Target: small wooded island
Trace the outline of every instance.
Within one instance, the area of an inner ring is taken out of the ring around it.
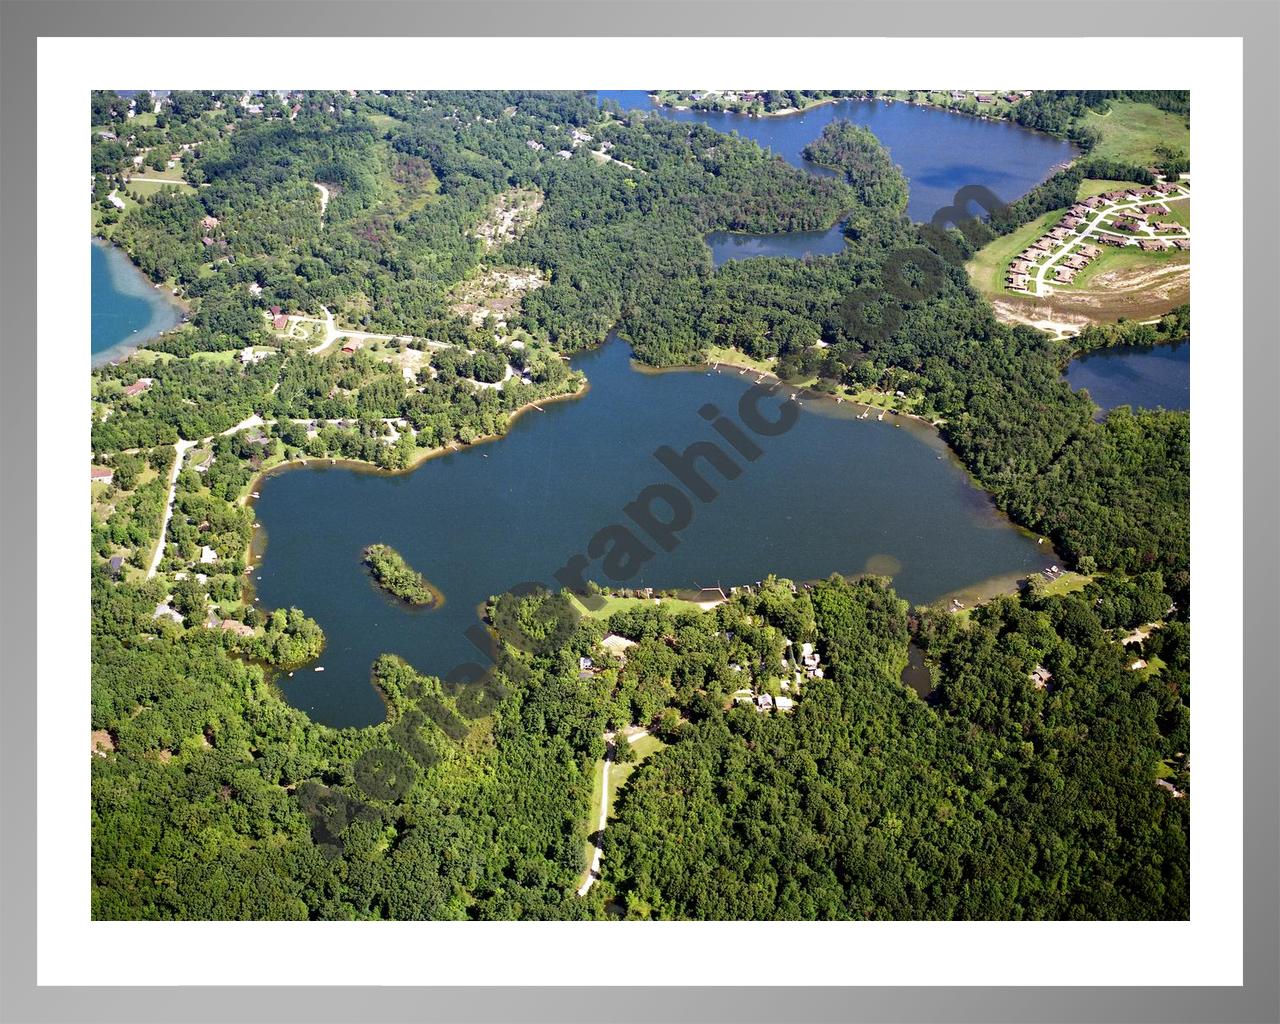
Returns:
[[[364,549],[363,560],[376,584],[389,593],[416,607],[425,607],[443,603],[443,595],[407,563],[401,554],[393,548],[384,544],[374,544]]]

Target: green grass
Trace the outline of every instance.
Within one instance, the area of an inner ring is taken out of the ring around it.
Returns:
[[[1169,263],[1182,263],[1189,262],[1190,252],[1170,249],[1164,252],[1145,252],[1134,246],[1119,248],[1108,246],[1101,246],[1103,253],[1080,271],[1069,286],[1054,282],[1054,288],[1068,291],[1087,288],[1094,277],[1101,273]]]
[[[145,365],[150,365],[156,362],[167,362],[177,357],[171,353],[163,352],[142,348],[133,352],[129,358],[131,362],[135,361]]]
[[[126,187],[126,192],[134,192],[143,197],[147,198],[163,190],[176,188],[179,192],[192,193],[197,192],[196,188],[187,182],[178,180],[170,182],[140,181],[131,181]]]
[[[588,618],[607,619],[617,611],[629,610],[644,605],[653,605],[654,599],[629,597],[601,596],[604,603],[598,610],[591,610],[584,606],[576,596],[569,595],[580,613]],[[685,611],[698,612],[702,610],[697,604],[691,601],[673,598],[661,598],[661,605],[668,608],[674,613]]]
[[[1056,210],[1048,213],[1007,235],[997,238],[981,249],[967,265],[970,279],[979,290],[988,295],[1008,294],[1013,295],[1026,294],[1006,289],[1004,282],[1005,272],[1011,261],[1029,245],[1043,234],[1063,216],[1065,210]]]
[[[758,372],[773,373],[773,361],[757,359],[737,349],[723,346],[711,346],[706,351],[705,359],[708,364],[717,363],[726,363],[740,367],[747,367]]]
[[[190,360],[223,365],[231,365],[239,358],[239,350],[225,350],[208,352],[204,351],[191,353]]]
[[[1167,215],[1163,215],[1154,219],[1165,221],[1173,221],[1190,228],[1191,224],[1191,199],[1187,198],[1179,201],[1165,202],[1171,212]]]
[[[1138,186],[1142,183],[1130,181],[1111,179],[1098,179],[1086,178],[1081,183],[1077,191],[1077,199],[1081,200],[1110,191]]]
[[[1186,117],[1164,111],[1145,103],[1114,101],[1105,115],[1089,110],[1083,121],[1083,125],[1101,132],[1101,139],[1090,155],[1097,158],[1112,159],[1145,166],[1157,161],[1156,148],[1161,145],[1190,152],[1189,128]]]
[[[1051,581],[1043,582],[1038,589],[1044,596],[1061,596],[1083,590],[1092,580],[1093,576],[1070,571],[1062,573],[1059,577]]]

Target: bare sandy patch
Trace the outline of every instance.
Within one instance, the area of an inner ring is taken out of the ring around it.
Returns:
[[[545,200],[543,193],[535,189],[511,189],[498,195],[485,218],[477,227],[474,233],[484,244],[486,249],[514,240],[529,227]]]

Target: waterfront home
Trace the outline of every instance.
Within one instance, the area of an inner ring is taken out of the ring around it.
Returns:
[[[975,96],[977,102],[983,104],[991,104],[995,102],[995,99],[992,95],[980,93]]]
[[[91,467],[91,482],[111,484],[113,479],[113,469],[109,467],[93,465]]]
[[[250,637],[254,636],[254,629],[243,623],[233,619],[222,619],[218,625],[218,628],[225,632],[231,632],[241,637]]]

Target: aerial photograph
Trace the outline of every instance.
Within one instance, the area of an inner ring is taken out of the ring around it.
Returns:
[[[1185,921],[1190,919],[1190,513],[1190,92],[1164,90],[1028,90],[1013,81],[983,89],[319,90],[103,90],[90,93],[91,358],[91,916],[98,921]]]

